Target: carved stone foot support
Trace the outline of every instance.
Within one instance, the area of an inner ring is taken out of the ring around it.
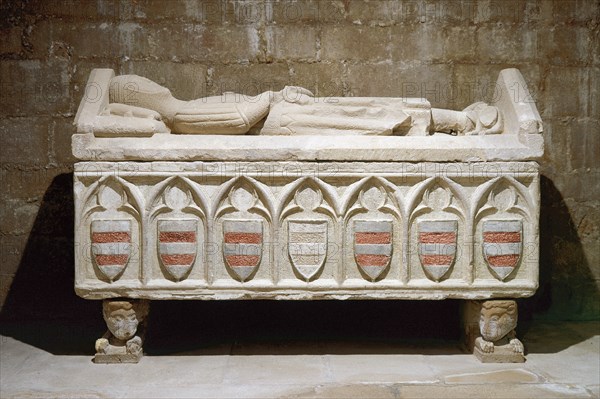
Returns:
[[[517,324],[518,316],[517,303],[512,300],[489,300],[487,301],[466,301],[463,308],[463,322],[466,345],[482,363],[521,363],[525,361],[523,344],[516,337],[515,331]]]
[[[145,333],[146,318],[149,310],[149,302],[145,300],[115,299],[107,299],[103,301],[103,316],[109,330],[100,338],[96,342],[95,346],[96,350],[96,354],[94,358],[94,363],[138,363],[143,355],[143,341]]]

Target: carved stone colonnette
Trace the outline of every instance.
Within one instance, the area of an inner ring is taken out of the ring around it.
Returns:
[[[516,69],[502,72],[499,82],[503,94],[493,106],[501,114],[503,131],[479,136],[451,136],[437,133],[419,137],[313,136],[318,126],[311,125],[311,136],[230,136],[203,134],[156,134],[145,137],[131,136],[131,116],[113,116],[101,123],[117,123],[123,117],[123,137],[114,128],[109,138],[87,130],[101,113],[103,105],[83,100],[77,117],[81,132],[73,136],[73,153],[83,161],[75,164],[75,291],[83,298],[105,300],[105,315],[110,332],[97,343],[97,361],[119,362],[140,360],[142,335],[133,328],[145,319],[145,299],[437,299],[454,298],[477,302],[476,311],[465,312],[467,331],[482,361],[521,361],[513,356],[500,357],[500,341],[507,338],[511,353],[522,354],[523,347],[513,335],[517,312],[515,302],[491,300],[529,297],[538,287],[539,166],[534,160],[542,155],[541,122],[534,105],[508,95],[512,83],[525,85]],[[480,329],[473,329],[474,314],[483,316]]]

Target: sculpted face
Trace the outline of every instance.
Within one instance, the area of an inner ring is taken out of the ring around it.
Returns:
[[[108,327],[111,333],[117,338],[121,340],[130,340],[135,334],[139,323],[135,311],[132,309],[127,310],[121,309],[117,309],[110,313],[106,321]]]
[[[517,324],[517,311],[516,304],[512,301],[488,301],[482,306],[479,324],[481,334],[485,340],[493,342],[500,340],[515,328]]]
[[[143,319],[147,312],[147,307],[137,303],[133,303],[126,301],[105,301],[103,304],[103,315],[108,328],[114,337],[121,340],[128,340],[135,336],[139,324]]]

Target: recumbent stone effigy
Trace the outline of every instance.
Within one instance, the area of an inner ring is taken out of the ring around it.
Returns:
[[[538,287],[539,249],[539,167],[535,161],[543,155],[542,122],[518,69],[500,71],[493,104],[476,103],[461,111],[432,108],[425,98],[317,98],[304,88],[290,87],[252,97],[234,93],[188,101],[177,100],[166,88],[136,75],[115,76],[111,69],[94,69],[76,117],[77,133],[72,137],[73,153],[80,161],[75,166],[75,290],[82,298],[103,299],[109,332],[97,342],[96,362],[137,362],[141,356],[143,334],[130,331],[145,319],[148,299],[465,299],[465,335],[481,361],[524,362],[522,343],[516,337],[517,305],[514,299],[532,296]],[[110,308],[129,325],[124,334],[110,317]]]

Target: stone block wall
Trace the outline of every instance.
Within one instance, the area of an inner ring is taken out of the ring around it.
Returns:
[[[113,67],[117,74],[134,73],[143,75],[169,87],[181,100],[233,91],[252,95],[290,85],[304,86],[319,96],[427,96],[433,106],[460,109],[479,99],[492,99],[497,72],[510,66],[521,69],[545,122],[546,155],[541,162],[543,172],[541,226],[541,285],[537,295],[523,304],[540,317],[555,319],[585,319],[600,317],[600,2],[596,0],[371,0],[206,0],[126,1],[112,0],[0,1],[0,140],[2,189],[0,195],[0,304],[5,315],[55,312],[72,313],[89,306],[73,294],[73,221],[71,136],[74,131],[72,124],[90,70],[95,67]]]

